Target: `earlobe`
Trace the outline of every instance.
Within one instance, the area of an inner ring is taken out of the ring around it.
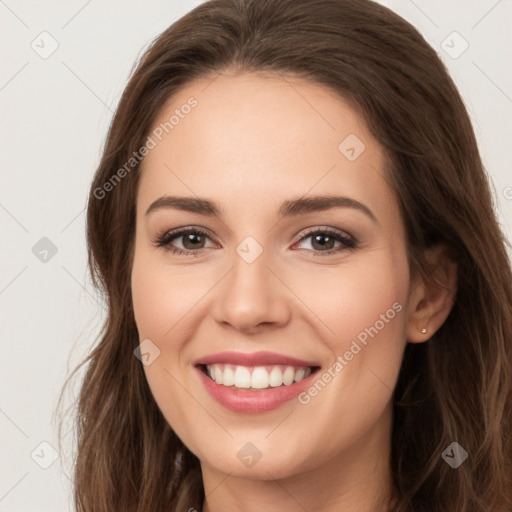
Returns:
[[[449,314],[455,302],[457,287],[457,265],[446,246],[440,245],[429,249],[425,253],[425,257],[430,267],[431,271],[428,278],[421,277],[410,297],[409,306],[409,315],[407,329],[407,341],[414,343],[420,343],[428,340],[442,326]]]

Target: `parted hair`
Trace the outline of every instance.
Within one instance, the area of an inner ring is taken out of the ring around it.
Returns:
[[[199,462],[169,426],[153,398],[139,360],[132,354],[139,343],[133,310],[130,283],[134,244],[136,199],[141,166],[137,166],[102,198],[96,193],[144,143],[164,103],[193,80],[212,76],[227,70],[236,73],[256,72],[295,77],[324,86],[355,106],[385,154],[389,184],[395,190],[406,228],[406,248],[412,274],[434,279],[423,252],[436,244],[445,244],[458,266],[456,300],[447,320],[426,343],[407,344],[394,396],[391,468],[398,498],[391,512],[503,512],[512,510],[512,275],[506,240],[497,220],[495,200],[465,105],[439,56],[414,27],[392,11],[369,0],[211,0],[198,5],[159,35],[138,59],[115,111],[91,187],[86,216],[89,266],[92,279],[104,297],[107,309],[106,320],[93,348],[68,377],[66,384],[82,368],[84,373],[74,415],[76,450],[73,467],[74,503],[76,512],[181,512],[202,507],[204,492]],[[458,442],[470,456],[455,470],[440,455],[453,442]]]

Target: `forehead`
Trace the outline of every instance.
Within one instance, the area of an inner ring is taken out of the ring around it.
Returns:
[[[262,207],[271,208],[290,197],[339,193],[372,205],[373,210],[389,210],[395,201],[385,179],[383,150],[370,133],[363,118],[342,98],[324,86],[281,75],[263,76],[251,72],[236,76],[223,74],[189,83],[163,105],[154,123],[150,134],[155,144],[144,159],[138,200],[143,208],[163,194],[210,197],[220,203],[236,207],[249,215]]]

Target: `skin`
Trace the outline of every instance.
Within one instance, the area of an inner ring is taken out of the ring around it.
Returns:
[[[199,104],[145,157],[137,199],[136,239],[132,273],[133,306],[140,340],[149,339],[160,348],[160,356],[144,368],[152,394],[167,421],[190,450],[200,459],[206,496],[203,512],[258,511],[384,511],[394,495],[389,463],[393,392],[406,342],[425,342],[443,324],[454,302],[456,268],[440,246],[427,254],[447,286],[445,290],[411,277],[406,255],[405,232],[396,197],[387,183],[382,149],[371,135],[362,117],[345,101],[322,86],[277,75],[224,73],[211,80],[202,79],[186,86],[163,106],[154,127],[165,121],[193,95]],[[274,410],[256,415],[231,412],[213,400],[203,386],[192,363],[200,357],[222,351],[254,352],[268,350],[320,363],[322,373],[347,351],[360,332],[372,325],[396,302],[403,307],[325,387],[305,405],[293,399]],[[280,219],[277,212],[283,201],[305,196],[335,194],[350,197],[369,207],[377,222],[355,208],[336,208]],[[220,218],[163,207],[145,215],[152,202],[165,195],[205,197],[216,202],[224,212]],[[196,252],[200,255],[175,255],[152,243],[164,232],[182,227],[201,227],[212,234],[193,246],[182,235],[171,242],[176,247]],[[356,238],[359,246],[349,251],[338,241],[324,249],[305,230],[328,227]],[[354,161],[349,161],[337,148],[349,134],[355,134],[367,147]],[[254,238],[264,251],[253,263],[247,263],[235,250],[248,235]],[[249,441],[263,454],[256,464],[247,468],[236,454]],[[342,247],[339,252],[325,256],[321,251]]]

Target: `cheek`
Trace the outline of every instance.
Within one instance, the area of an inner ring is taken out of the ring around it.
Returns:
[[[339,270],[339,277],[335,280],[315,282],[315,287],[310,289],[310,297],[315,295],[322,298],[311,306],[330,330],[324,340],[331,355],[332,366],[336,361],[340,364],[331,369],[336,377],[325,376],[329,381],[348,409],[357,408],[362,398],[374,397],[376,407],[383,405],[389,398],[390,390],[394,388],[398,374],[405,346],[405,312],[408,287],[408,269],[406,257],[396,254],[391,257],[381,257],[370,264],[364,264]]]
[[[162,332],[170,328],[172,319],[168,315],[172,310],[172,304],[167,293],[165,291],[167,287],[165,280],[155,268],[152,268],[149,260],[146,265],[143,257],[135,257],[133,265],[131,283],[134,314],[140,340],[147,338],[152,339],[160,338]]]
[[[158,263],[160,259],[142,253],[135,256],[132,271],[131,283],[132,289],[132,297],[135,319],[141,340],[147,338],[163,341],[168,338],[172,338],[172,330],[190,311],[204,293],[200,285],[189,272],[171,271],[170,267]]]
[[[340,354],[349,349],[352,340],[359,340],[362,345],[372,339],[379,339],[379,346],[384,350],[399,340],[404,330],[405,321],[404,316],[408,287],[408,268],[406,258],[400,255],[386,257],[379,254],[379,258],[370,257],[365,261],[358,261],[352,265],[341,266],[331,272],[320,269],[315,276],[309,276],[301,283],[297,280],[295,287],[303,297],[307,297],[307,303],[325,326],[326,340],[332,353]]]
[[[323,431],[323,436],[312,439],[312,443],[316,442],[315,451],[320,458],[342,446],[354,446],[361,434],[372,428],[386,412],[396,383],[405,345],[405,305],[408,283],[407,263],[405,258],[381,258],[372,265],[363,265],[342,271],[336,281],[316,281],[311,296],[328,297],[311,305],[332,332],[323,339],[331,354],[331,362],[309,389],[300,397],[301,411],[305,417],[314,417],[319,431]],[[285,435],[279,440],[286,445]]]
[[[354,275],[347,281],[342,297],[337,303],[341,304],[339,312],[337,327],[343,338],[358,339],[363,345],[369,337],[379,336],[383,344],[390,337],[386,335],[400,327],[403,321],[403,314],[399,314],[404,310],[404,287],[393,278],[386,278],[384,271],[382,276],[374,276],[370,274]],[[389,269],[386,269],[390,277],[395,275]]]
[[[153,397],[163,415],[180,438],[189,446],[194,446],[194,439],[190,432],[190,417],[184,411],[195,411],[197,404],[185,390],[190,386],[186,380],[187,375],[182,373],[182,352],[187,340],[186,334],[181,330],[186,323],[186,315],[197,301],[198,290],[194,291],[193,283],[188,279],[183,279],[178,272],[171,272],[169,268],[156,263],[154,255],[143,254],[142,250],[140,254],[135,254],[131,278],[133,309],[140,342],[148,339],[158,347],[151,346],[153,359],[150,364],[144,365],[144,372]],[[194,421],[200,427],[206,430],[211,427],[197,410],[197,417]]]

